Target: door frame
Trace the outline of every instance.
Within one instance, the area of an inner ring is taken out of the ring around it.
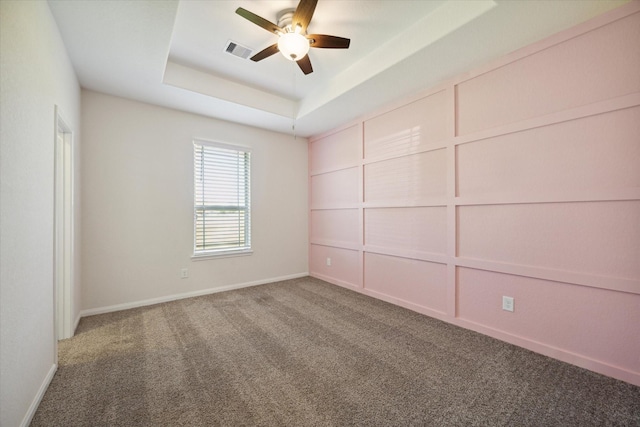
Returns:
[[[54,335],[57,348],[57,341],[73,336],[73,322],[72,315],[74,272],[74,169],[73,154],[74,150],[73,135],[71,128],[63,118],[59,108],[56,104],[55,108],[54,147]]]

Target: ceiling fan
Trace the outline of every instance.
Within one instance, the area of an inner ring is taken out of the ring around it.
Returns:
[[[277,17],[277,25],[243,8],[237,8],[236,13],[257,25],[279,36],[278,42],[259,52],[249,59],[257,62],[274,54],[279,51],[288,59],[296,62],[305,75],[314,72],[308,54],[309,47],[319,48],[347,49],[350,44],[350,39],[335,36],[319,34],[307,34],[307,28],[316,8],[317,0],[301,0],[296,9],[287,9],[280,12]]]

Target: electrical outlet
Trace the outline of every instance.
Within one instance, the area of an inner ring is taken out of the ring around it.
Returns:
[[[189,277],[188,270],[187,268],[182,268],[181,271],[181,278],[184,279]]]
[[[327,257],[326,260],[326,264],[327,266],[331,266],[331,258]]]
[[[506,311],[514,312],[514,297],[504,296],[502,298],[502,309]]]

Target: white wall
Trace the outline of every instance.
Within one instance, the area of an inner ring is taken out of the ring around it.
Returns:
[[[82,119],[83,145],[82,155],[83,293],[82,305],[86,313],[94,313],[105,307],[134,305],[139,302],[210,289],[306,274],[308,270],[307,179],[307,141],[280,134],[83,90],[82,95],[83,114]],[[239,144],[252,147],[252,241],[254,253],[250,256],[198,261],[191,261],[193,249],[193,137]],[[189,268],[189,279],[180,279],[180,268]]]
[[[75,133],[75,147],[79,147],[80,88],[47,3],[43,1],[2,1],[0,5],[0,139],[1,143],[0,160],[0,280],[0,425],[9,427],[28,422],[55,369],[55,351],[53,299],[53,252],[54,106],[58,105],[67,123]],[[81,278],[76,270],[76,281]]]

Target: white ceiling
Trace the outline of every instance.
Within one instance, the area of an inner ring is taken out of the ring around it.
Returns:
[[[319,0],[307,32],[351,38],[349,50],[311,49],[309,55],[315,72],[305,76],[294,63],[278,54],[256,63],[223,52],[229,40],[258,51],[276,42],[276,36],[234,13],[240,6],[275,23],[278,11],[297,6],[296,0],[261,1],[255,0],[48,0],[82,87],[140,101],[291,134],[294,117],[298,136],[310,136],[324,132],[406,95],[426,89],[458,74],[623,4],[629,0],[548,0],[471,0],[467,1],[425,0],[402,1],[394,0]]]

